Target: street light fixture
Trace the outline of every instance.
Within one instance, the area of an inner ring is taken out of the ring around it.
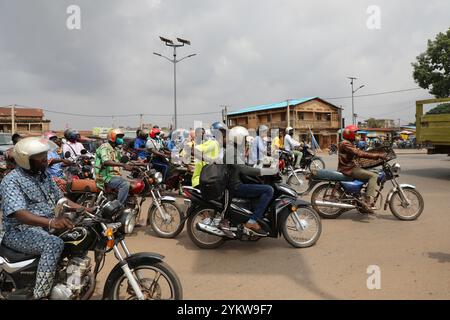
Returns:
[[[191,42],[188,40],[180,38],[177,38],[178,43],[176,45],[172,40],[159,36],[160,40],[165,43],[165,45],[173,48],[173,59],[167,57],[159,53],[153,52],[154,55],[164,58],[170,62],[174,64],[174,126],[175,131],[178,127],[177,122],[177,101],[176,80],[176,64],[188,58],[190,58],[196,56],[196,54],[191,54],[182,58],[177,60],[177,56],[176,49],[185,45],[191,45]]]
[[[356,115],[354,111],[354,94],[359,90],[364,87],[366,86],[364,85],[362,85],[355,90],[354,89],[354,80],[358,80],[357,79],[356,77],[346,77],[351,80],[352,98],[352,124],[355,125],[356,123]]]

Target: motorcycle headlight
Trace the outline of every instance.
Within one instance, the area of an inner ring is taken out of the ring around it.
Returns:
[[[135,211],[130,209],[126,209],[123,213],[121,218],[121,222],[123,230],[125,234],[131,234],[133,231],[135,227],[136,223],[136,213]]]
[[[163,179],[163,177],[162,173],[158,172],[157,172],[154,174],[154,178],[157,183],[162,183]]]
[[[395,163],[392,167],[392,171],[395,173],[400,173],[401,171],[401,167],[399,163]]]

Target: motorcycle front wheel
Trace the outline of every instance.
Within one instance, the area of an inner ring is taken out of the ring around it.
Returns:
[[[305,194],[309,189],[309,185],[306,174],[303,170],[296,170],[296,171],[292,173],[289,177],[287,181],[287,184],[292,188],[301,196]]]
[[[169,265],[163,262],[157,262],[153,263],[147,262],[136,262],[133,266],[129,266],[137,280],[146,300],[181,300],[183,296],[181,283],[177,275]],[[114,282],[111,292],[107,300],[136,300],[138,299],[131,286],[126,276],[123,272]]]
[[[296,212],[291,212],[282,223],[282,232],[285,240],[295,248],[305,248],[313,246],[318,240],[321,234],[322,228],[321,220],[318,214],[313,209],[306,207],[298,208]]]
[[[311,161],[308,166],[309,171],[314,170],[325,169],[325,164],[323,160],[319,157],[313,157],[311,160]]]
[[[396,191],[389,202],[389,206],[391,211],[394,216],[400,220],[406,221],[410,221],[415,220],[421,215],[424,209],[424,201],[422,196],[417,190],[413,189],[408,189],[404,188],[403,193],[410,203],[409,205],[403,203],[400,195],[399,191]]]
[[[184,226],[184,218],[181,207],[175,202],[162,200],[161,203],[161,207],[164,212],[170,216],[170,221],[166,221],[162,216],[156,205],[152,205],[149,209],[148,216],[149,223],[152,229],[157,235],[158,237],[165,238],[175,238],[183,230]]]

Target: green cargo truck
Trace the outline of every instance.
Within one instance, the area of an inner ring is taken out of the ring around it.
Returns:
[[[443,103],[450,102],[450,98],[445,98],[441,99],[435,99],[416,101],[416,135],[417,143],[428,149],[428,154],[446,154],[450,155],[450,114],[423,114],[424,105],[428,104]]]

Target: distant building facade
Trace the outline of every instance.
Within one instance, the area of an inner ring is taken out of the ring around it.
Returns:
[[[277,103],[246,108],[228,114],[228,124],[230,127],[239,126],[256,129],[260,125],[266,125],[273,129],[284,129],[289,126],[295,128],[294,138],[300,140],[309,141],[310,129],[321,148],[328,148],[332,143],[336,144],[338,140],[338,132],[341,126],[341,109],[338,107],[318,97],[312,97],[296,100],[291,100]]]
[[[42,109],[34,108],[14,108],[14,114],[15,132],[26,134],[32,134],[41,133],[49,130],[51,120],[44,119],[44,113]],[[12,108],[8,107],[0,107],[0,132],[12,132]]]

